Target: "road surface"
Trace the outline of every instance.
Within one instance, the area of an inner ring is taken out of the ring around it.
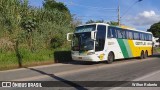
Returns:
[[[104,62],[96,63],[76,62],[62,63],[50,65],[41,66],[25,68],[18,69],[5,71],[0,71],[0,81],[59,81],[64,83],[72,87],[60,87],[40,88],[0,88],[0,90],[23,90],[21,89],[28,90],[44,90],[42,89],[49,90],[67,90],[65,89],[71,90],[69,89],[76,90],[74,89],[85,90],[89,89],[96,90],[105,90],[109,89],[118,90],[134,90],[135,88],[131,87],[122,87],[124,88],[118,87],[93,87],[98,85],[98,83],[92,83],[91,87],[84,87],[80,85],[79,86],[81,87],[76,87],[77,84],[73,81],[119,81],[131,81],[135,80],[140,81],[160,81],[160,55],[155,55],[153,56],[143,60],[135,59],[119,60],[114,62],[111,64],[107,64]],[[146,89],[150,90],[151,89],[156,90],[160,90],[159,86],[155,88],[151,87],[144,88],[140,87],[137,87],[136,86],[136,90]]]

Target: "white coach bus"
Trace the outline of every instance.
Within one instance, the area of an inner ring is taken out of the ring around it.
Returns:
[[[136,57],[140,57],[142,59],[147,58],[147,56],[152,55],[152,33],[148,32],[141,31],[137,30],[129,29],[113,26],[103,23],[92,23],[94,24],[90,24],[82,25],[77,27],[74,33],[68,33],[67,35],[67,39],[68,41],[72,41],[72,43],[71,48],[72,46],[71,54],[73,60],[88,61],[92,61],[96,62],[101,61],[105,61],[105,59],[108,63],[112,63],[114,60],[119,59]],[[72,40],[70,40],[71,36],[73,37]]]

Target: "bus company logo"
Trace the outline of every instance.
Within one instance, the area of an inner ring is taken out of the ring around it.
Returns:
[[[2,87],[11,87],[11,82],[2,82]]]

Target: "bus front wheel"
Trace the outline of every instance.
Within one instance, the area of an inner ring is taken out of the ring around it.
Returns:
[[[114,61],[114,56],[113,52],[111,52],[108,54],[108,58],[107,63],[110,64]]]

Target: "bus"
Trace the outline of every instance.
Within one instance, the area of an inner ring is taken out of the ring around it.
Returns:
[[[76,29],[74,33],[68,33],[67,36],[67,40],[72,42],[71,49],[71,55],[73,60],[84,61],[94,61],[92,62],[107,61],[108,63],[112,63],[114,60],[121,59],[138,57],[141,59],[144,59],[151,55],[152,55],[152,47],[153,49],[152,42],[152,33],[138,30],[134,29],[124,28],[117,26],[113,26],[103,23],[94,23],[90,24],[87,24],[76,27]]]

